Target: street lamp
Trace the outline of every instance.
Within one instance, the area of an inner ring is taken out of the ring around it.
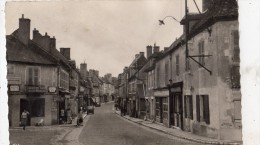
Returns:
[[[159,25],[165,25],[164,21],[166,18],[170,18],[169,17],[178,22],[181,22],[179,21],[174,17],[172,16],[167,16],[163,19],[161,20],[157,20],[159,21]]]

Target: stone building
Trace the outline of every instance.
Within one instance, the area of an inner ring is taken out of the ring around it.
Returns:
[[[187,23],[189,29],[184,28],[184,32],[187,32],[188,44],[188,59],[186,59],[185,33],[171,45],[156,62],[155,69],[155,83],[154,94],[156,103],[155,108],[156,121],[160,122],[169,127],[179,128],[181,130],[204,136],[221,140],[229,139],[230,140],[242,140],[241,119],[241,100],[239,63],[240,65],[239,53],[238,11],[237,1],[233,0],[217,0],[211,1],[205,0],[203,3],[203,12],[200,14],[188,14],[187,18],[183,18],[180,24],[184,25]]]

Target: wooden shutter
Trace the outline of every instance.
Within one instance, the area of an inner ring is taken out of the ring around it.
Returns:
[[[33,85],[33,69],[32,68],[28,68],[28,83],[29,85]]]
[[[185,95],[184,98],[184,113],[186,119],[187,117],[187,97],[189,97]]]
[[[238,30],[236,30],[232,32],[233,36],[233,42],[234,48],[233,61],[239,62],[240,61],[240,57],[239,54],[240,56],[239,42],[239,34]]]
[[[189,99],[190,112],[191,119],[193,120],[193,101],[192,96],[189,96],[190,100]]]
[[[204,113],[204,119],[207,124],[210,124],[210,120],[209,105],[209,99],[208,95],[204,95],[203,98],[203,105],[204,111],[203,109]]]
[[[197,121],[200,122],[200,101],[199,97],[201,96],[197,95],[196,96],[196,109]]]
[[[33,75],[34,79],[34,85],[39,85],[39,72],[38,68],[35,68],[34,71],[34,77]]]

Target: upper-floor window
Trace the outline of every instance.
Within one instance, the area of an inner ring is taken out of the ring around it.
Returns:
[[[67,89],[69,88],[69,74],[63,70],[61,70],[60,73],[60,87]]]
[[[160,66],[157,66],[157,75],[156,76],[157,80],[156,78],[157,87],[161,86],[160,85],[160,81],[159,83],[160,79]]]
[[[39,80],[40,82],[40,71],[39,67],[28,67],[27,72],[28,75],[27,80],[27,84],[30,85],[40,85]]]
[[[179,66],[180,68],[179,63],[179,55],[176,55],[176,75],[178,76],[180,73],[180,69]]]
[[[186,71],[189,71],[190,69],[190,62],[188,57],[186,60],[186,66],[185,67]]]
[[[233,36],[233,48],[234,46],[233,51],[234,51],[233,56],[233,61],[238,62],[240,61],[240,55],[239,40],[239,34],[238,30],[235,30],[232,32]]]
[[[7,67],[7,74],[14,74],[14,65],[12,65],[8,64]]]
[[[165,66],[165,85],[169,84],[168,83],[169,76],[168,75],[169,71],[168,73],[169,69],[168,67],[169,67],[168,63],[166,63]]]
[[[204,41],[200,41],[198,45],[199,51],[199,57],[200,55],[199,59],[199,63],[204,66],[205,65],[205,61],[203,56],[204,54]],[[199,67],[201,67],[200,65]]]

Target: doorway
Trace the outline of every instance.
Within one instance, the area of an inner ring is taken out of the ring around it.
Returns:
[[[29,100],[25,99],[20,99],[20,118],[19,116],[21,122],[21,115],[24,110],[27,110],[28,112],[31,113],[30,107],[30,103]],[[31,120],[30,113],[29,115],[26,117],[28,117],[27,120],[27,124],[25,125],[30,126],[31,124]]]

